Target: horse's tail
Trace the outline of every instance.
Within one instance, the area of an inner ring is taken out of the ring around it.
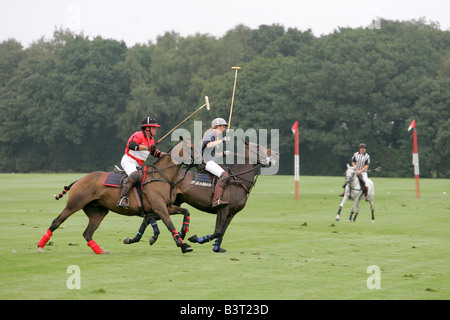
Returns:
[[[77,180],[75,181],[68,186],[64,186],[64,190],[58,195],[55,195],[55,199],[58,200],[64,196],[67,192],[68,191],[69,191],[73,184],[74,184],[79,180]]]

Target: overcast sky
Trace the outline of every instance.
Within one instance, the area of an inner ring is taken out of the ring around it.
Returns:
[[[338,27],[358,27],[370,25],[372,20],[378,17],[394,20],[408,20],[423,17],[432,21],[439,22],[442,30],[450,30],[450,0],[316,0],[312,1],[294,0],[136,0],[0,0],[0,42],[12,38],[19,41],[26,47],[42,37],[52,39],[54,28],[68,28],[78,33],[82,32],[91,38],[99,35],[105,38],[124,40],[129,47],[137,43],[155,42],[158,35],[162,35],[167,31],[175,31],[183,36],[194,35],[198,33],[220,37],[240,23],[255,29],[262,24],[281,24],[287,28],[292,27],[304,31],[310,28],[316,36],[333,32]]]

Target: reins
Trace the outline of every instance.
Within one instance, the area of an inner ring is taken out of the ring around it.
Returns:
[[[256,183],[257,179],[258,178],[260,173],[260,168],[264,165],[259,161],[260,155],[259,151],[254,151],[247,145],[246,144],[246,148],[257,156],[257,163],[254,167],[244,171],[236,173],[235,173],[230,166],[230,169],[229,169],[232,177],[235,179],[230,182],[234,184],[241,186],[247,194],[247,197]],[[254,171],[254,175],[252,180],[247,179],[240,176],[250,172]],[[250,156],[235,153],[233,154],[239,157],[244,157],[244,159],[249,160]],[[249,187],[245,186],[242,182],[242,181],[238,181],[237,177],[238,177],[242,180],[249,183],[250,185]]]
[[[356,176],[356,172],[355,171],[350,179],[350,182],[352,182],[353,181],[358,179],[357,174]],[[362,189],[360,188],[361,189],[354,188],[350,185],[352,184],[350,183],[349,182],[349,187],[350,191],[353,190],[358,191],[362,191]],[[361,185],[359,181],[358,182],[360,186],[361,187]]]
[[[162,176],[162,180],[161,178],[153,178],[149,180],[143,182],[142,185],[143,186],[150,183],[155,182],[164,182],[169,184],[171,188],[170,193],[171,194],[174,188],[184,180],[186,176],[188,170],[187,170],[182,178],[175,182],[170,181],[167,177],[163,172],[165,170],[169,169],[173,167],[178,166],[178,164],[173,164],[163,168],[159,168],[155,166],[155,165],[158,161],[164,157],[168,156],[171,157],[170,153],[166,153],[163,157],[159,159],[153,164],[146,166],[151,168],[153,169],[149,170],[146,169],[144,172],[150,174],[154,177],[156,173],[158,173]],[[184,164],[189,168],[190,168],[195,165],[193,163],[188,165]]]

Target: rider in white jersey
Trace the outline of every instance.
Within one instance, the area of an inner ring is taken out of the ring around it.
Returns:
[[[370,155],[366,152],[367,148],[367,146],[364,142],[359,145],[359,152],[355,152],[351,159],[352,163],[352,166],[355,166],[355,170],[358,175],[363,181],[365,185],[364,192],[365,196],[365,200],[368,201],[368,189],[367,182],[368,176],[367,171],[370,165]],[[344,189],[346,184],[343,185]]]

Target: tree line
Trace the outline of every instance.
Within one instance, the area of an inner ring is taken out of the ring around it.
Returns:
[[[191,120],[202,120],[205,131],[214,117],[222,117],[228,120],[234,76],[231,66],[237,65],[243,68],[238,77],[233,111],[232,128],[279,129],[281,162],[278,174],[292,174],[294,141],[290,126],[299,120],[301,175],[341,175],[360,142],[367,143],[373,167],[382,167],[377,176],[412,177],[412,134],[406,130],[413,119],[417,122],[421,176],[450,178],[450,31],[442,31],[438,24],[421,20],[401,21],[382,20],[379,29],[363,28],[339,28],[329,35],[314,36],[310,30],[302,31],[277,25],[261,25],[256,30],[240,24],[219,38],[204,34],[182,37],[175,32],[168,32],[158,37],[156,41],[127,47],[124,42],[100,37],[92,38],[66,30],[56,29],[51,39],[40,38],[27,48],[13,38],[0,43],[0,172],[87,172],[99,170],[109,171],[120,162],[128,137],[138,129],[142,118],[153,115],[163,126],[158,133],[159,138],[184,119],[204,103],[204,96],[209,96],[212,111],[201,111]],[[165,152],[174,144],[166,138],[158,147]],[[188,121],[182,127],[192,130],[194,121]]]

